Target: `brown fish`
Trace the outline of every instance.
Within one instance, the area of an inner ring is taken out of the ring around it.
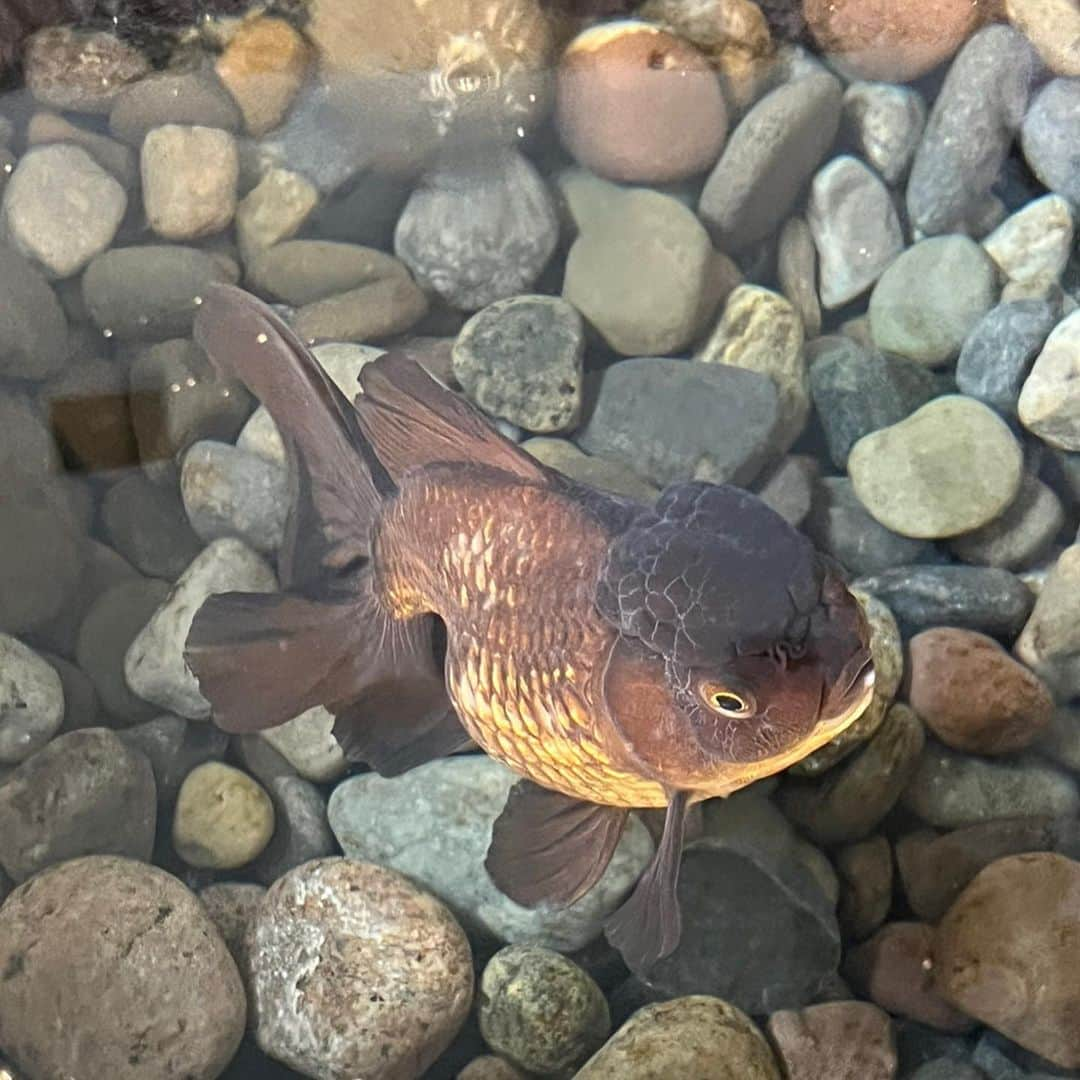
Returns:
[[[670,486],[653,507],[582,486],[541,464],[495,431],[481,415],[402,352],[389,352],[361,370],[361,392],[351,404],[292,332],[270,309],[235,287],[219,286],[206,298],[196,321],[196,337],[222,372],[242,379],[270,410],[289,449],[296,498],[279,561],[283,593],[211,596],[195,617],[185,654],[220,727],[234,733],[272,727],[320,703],[336,714],[335,732],[347,755],[389,776],[475,743],[522,775],[494,828],[486,866],[501,890],[524,905],[571,903],[596,883],[610,860],[631,808],[667,806],[663,835],[653,862],[606,928],[608,938],[639,972],[676,947],[681,932],[676,887],[685,811],[695,800],[725,795],[795,762],[849,725],[869,703],[873,679],[866,622],[856,601],[804,537],[753,495],[733,487],[691,482]]]

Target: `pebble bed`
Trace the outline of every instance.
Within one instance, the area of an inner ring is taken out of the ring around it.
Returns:
[[[549,1078],[736,1080],[1043,1080],[1080,1074],[1080,252],[1080,2],[1073,0],[672,0],[596,4],[528,0],[302,0],[263,5],[0,3],[0,428],[0,1077],[10,1080]],[[278,307],[344,390],[385,346],[406,343],[536,457],[580,480],[649,501],[668,483],[694,478],[751,488],[842,564],[873,626],[876,698],[852,729],[787,772],[695,810],[681,870],[682,944],[644,979],[630,975],[599,933],[655,850],[656,815],[635,816],[600,884],[567,910],[526,910],[500,894],[482,867],[488,836],[515,777],[482,755],[435,761],[393,780],[347,769],[322,708],[254,737],[218,732],[181,652],[194,611],[210,593],[273,590],[289,495],[283,445],[273,422],[242,387],[216,376],[190,335],[203,292],[217,282],[239,283]]]

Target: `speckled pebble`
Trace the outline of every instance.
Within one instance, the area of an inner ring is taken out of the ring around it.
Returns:
[[[783,1066],[786,1080],[882,1080],[894,1080],[897,1068],[897,1056],[890,1016],[869,1002],[841,1001],[814,1005],[800,1011],[778,1011],[769,1018],[768,1031]]]
[[[888,83],[854,82],[846,88],[843,99],[843,131],[857,152],[891,185],[897,184],[906,174],[922,135],[927,113],[925,101],[919,92],[911,88]]]

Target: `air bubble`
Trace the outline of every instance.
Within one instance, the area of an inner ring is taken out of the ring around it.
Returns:
[[[268,335],[265,333],[259,333],[256,339],[259,344],[263,344],[267,343],[268,339]]]

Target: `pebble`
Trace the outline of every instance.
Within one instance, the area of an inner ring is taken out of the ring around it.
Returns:
[[[457,1075],[456,1080],[527,1080],[524,1074],[508,1062],[493,1055],[483,1055],[474,1059],[463,1069]]]
[[[116,585],[101,593],[90,606],[80,626],[75,651],[78,664],[93,682],[104,710],[119,722],[130,723],[150,719],[159,710],[129,690],[124,674],[125,656],[133,641],[169,594],[169,585],[166,581],[137,578]]]
[[[1077,384],[1080,373],[1080,311],[1075,311],[1056,326],[1049,335],[1022,387],[1018,403],[1018,415],[1025,427],[1051,446],[1066,451],[1080,451],[1080,389]]]
[[[187,721],[179,716],[163,715],[117,732],[123,743],[144,753],[150,761],[155,779],[158,803],[162,806],[171,806],[175,801],[183,781],[193,769],[207,762],[223,760],[228,747],[228,736],[212,724]]]
[[[892,1080],[896,1076],[897,1056],[890,1018],[884,1011],[867,1002],[839,1001],[814,1005],[800,1011],[778,1011],[769,1018],[768,1031],[788,1080],[877,1080]]]
[[[479,988],[479,1026],[485,1042],[496,1053],[527,1072],[547,1076],[568,1076],[603,1045],[612,1029],[608,1006],[600,987],[583,969],[559,953],[532,945],[512,945],[499,950],[485,965]]]
[[[928,824],[947,829],[1003,818],[1045,815],[1053,817],[1075,814],[1080,806],[1080,795],[1074,778],[1034,758],[1018,758],[1000,762],[967,756],[934,742],[928,742],[911,782],[904,793],[902,803]]]
[[[347,768],[342,748],[333,734],[334,716],[323,707],[317,706],[276,727],[264,730],[258,734],[277,751],[304,779],[317,783],[332,781],[341,777]]]
[[[148,758],[138,750],[128,747],[109,729],[98,727],[63,733],[19,766],[0,786],[0,862],[8,876],[18,884],[56,863],[88,854],[110,854],[149,862],[153,847],[157,805],[154,777]]]
[[[841,927],[847,937],[856,941],[864,939],[874,932],[885,920],[892,905],[893,893],[893,855],[890,843],[884,836],[876,835],[865,840],[840,848],[834,855],[834,861],[841,885],[838,916]]]
[[[1046,733],[1035,746],[1038,751],[1065,766],[1075,772],[1080,772],[1080,713],[1075,708],[1061,707],[1054,712]]]
[[[804,333],[802,322],[793,306],[779,294],[755,285],[739,285],[729,296],[718,324],[696,355],[701,362],[722,364],[764,374],[772,380],[778,392],[779,418],[776,452],[786,452],[802,433],[810,412],[810,393],[803,347]]]
[[[672,359],[640,358],[627,359],[606,369],[601,379],[594,409],[576,439],[584,451],[624,463],[658,486],[693,478],[716,483],[749,484],[761,471],[780,439],[778,392],[771,379],[760,373],[722,365]]]
[[[794,526],[799,527],[808,515],[812,504],[814,486],[818,478],[819,466],[816,460],[810,456],[793,454],[785,457],[763,477],[759,478],[757,494],[764,502]]]
[[[610,865],[598,884],[567,909],[526,909],[499,893],[483,866],[493,825],[517,776],[490,758],[474,756],[433,761],[395,779],[370,774],[353,777],[336,786],[328,804],[329,825],[348,857],[369,860],[405,874],[446,902],[469,927],[503,942],[534,944],[567,952],[585,946],[597,936],[605,919],[615,910],[650,859],[654,846],[643,823],[632,818]]]
[[[1011,23],[1028,37],[1049,69],[1057,75],[1080,77],[1080,12],[1072,0],[1005,0],[1005,13]]]
[[[408,276],[390,276],[348,292],[318,300],[299,309],[293,322],[293,329],[308,344],[318,341],[367,341],[383,339],[410,330],[428,311],[428,298]]]
[[[36,1076],[112,1076],[124,1080],[177,1080],[221,1075],[244,1034],[244,991],[235,966],[217,930],[196,897],[175,878],[157,868],[117,856],[87,856],[55,866],[13,892],[0,913],[0,968],[14,973],[0,985],[0,1039],[15,1059],[34,1063]]]
[[[951,551],[964,561],[1014,570],[1030,566],[1048,551],[1065,523],[1065,512],[1061,502],[1052,489],[1030,474],[1025,474],[1018,496],[999,518],[983,528],[956,538],[950,543]]]
[[[902,704],[895,704],[888,712],[879,729],[851,759],[829,771],[821,782],[813,783],[793,778],[788,779],[778,792],[778,804],[788,818],[814,842],[825,846],[852,842],[869,836],[894,807],[915,772],[924,744],[924,732],[919,716]]]
[[[573,306],[560,298],[543,296],[522,296],[495,302],[468,319],[453,345],[453,371],[456,379],[470,399],[492,416],[500,417],[532,432],[549,433],[572,429],[580,420],[585,342],[582,318]]]
[[[780,1080],[781,1075],[774,1056],[762,1033],[743,1012],[719,998],[702,995],[693,995],[646,1006],[635,1013],[575,1075],[575,1080],[624,1080],[628,1077],[708,1077],[712,1080]]]
[[[983,632],[991,636],[1011,641],[1016,637],[1032,609],[1035,599],[1019,577],[1001,569],[953,565],[916,565],[896,567],[859,578],[855,583],[856,587],[875,596],[889,606],[906,637],[932,626],[954,626]]]
[[[982,317],[965,340],[957,363],[956,381],[960,392],[988,404],[1006,417],[1015,417],[1022,386],[1036,358],[1059,318],[1057,304],[1042,300],[1023,300],[997,305]]]
[[[816,482],[811,509],[803,527],[819,548],[838,560],[848,572],[855,576],[872,575],[892,568],[932,560],[934,547],[927,542],[900,536],[877,522],[866,510],[855,494],[851,480],[846,477],[824,477]]]
[[[19,640],[6,634],[0,634],[0,669],[5,674],[0,689],[0,765],[15,765],[35,754],[50,741],[60,728],[64,718],[65,702],[60,676],[52,666]]]
[[[1033,173],[1047,188],[1068,200],[1074,206],[1080,205],[1080,173],[1075,166],[1075,149],[1080,128],[1080,80],[1059,78],[1048,82],[1035,96],[1023,120],[1021,139],[1024,156]],[[1058,26],[1055,32],[1061,33],[1063,28]]]
[[[68,341],[67,319],[57,297],[40,271],[28,260],[9,247],[0,246],[0,374],[25,379],[44,379],[62,368],[67,357]]]
[[[998,266],[1003,276],[1011,282],[1026,284],[1058,282],[1064,272],[1072,248],[1075,228],[1073,212],[1067,200],[1058,195],[1050,194],[1034,200],[1011,215],[993,230],[982,242],[984,248]]]
[[[83,297],[90,317],[105,336],[121,339],[162,339],[190,334],[199,303],[211,285],[228,281],[228,275],[219,262],[205,252],[194,248],[168,245],[149,245],[113,249],[102,253],[90,262],[83,276]]]
[[[130,192],[134,187],[138,178],[134,155],[128,147],[113,139],[72,123],[60,114],[43,109],[35,112],[28,122],[25,134],[27,147],[61,144],[74,144],[86,151],[95,162],[121,184],[125,191]]]
[[[562,292],[564,299],[578,309],[612,349],[625,356],[663,355],[680,351],[690,343],[716,308],[715,292],[710,291],[710,271],[715,256],[706,231],[692,212],[675,198],[648,189],[633,189],[613,195],[602,212],[587,222],[572,245],[567,258]]]
[[[1080,542],[1065,549],[1046,578],[1030,616],[1016,643],[1015,653],[1021,661],[1043,678],[1059,699],[1066,700],[1080,693],[1080,637],[1077,632],[1080,621]]]
[[[465,1020],[473,997],[473,971],[467,939],[449,912],[436,900],[393,871],[348,859],[330,858],[307,862],[274,883],[259,907],[249,938],[254,1029],[259,1047],[271,1057],[311,1077],[362,1076],[385,1080],[422,1075],[449,1044]],[[300,981],[305,990],[294,992]]]
[[[935,987],[934,927],[922,923],[906,921],[887,923],[868,941],[851,949],[845,958],[844,973],[856,989],[887,1011],[943,1032],[963,1033],[975,1026],[970,1018],[953,1007]]]
[[[221,442],[204,440],[193,444],[184,456],[180,480],[181,494],[185,511],[195,533],[206,542],[230,536],[238,538],[259,552],[270,553],[278,549],[283,539],[286,517],[290,504],[289,481],[287,471],[261,457]]]
[[[58,511],[67,511],[72,527],[80,523],[75,520],[73,507],[58,489],[55,476],[61,469],[59,449],[52,434],[46,427],[42,413],[29,396],[18,393],[10,386],[0,398],[0,492],[6,497],[18,497],[35,506],[48,506]]]
[[[233,959],[246,985],[250,978],[249,932],[255,920],[258,909],[267,891],[264,887],[253,883],[235,882],[220,882],[206,886],[198,891],[198,897],[221,936]]]
[[[10,243],[24,255],[33,260],[52,278],[67,278],[76,274],[111,244],[127,208],[127,196],[122,185],[100,166],[86,150],[74,145],[58,144],[33,148],[21,158],[4,190],[2,205],[3,225]]]
[[[250,264],[256,254],[295,236],[318,205],[319,195],[313,184],[299,173],[279,168],[273,168],[266,171],[257,185],[238,203],[235,216],[237,241],[246,264]]]
[[[243,124],[239,108],[229,93],[212,73],[205,71],[181,72],[157,72],[137,82],[119,94],[110,112],[109,125],[112,135],[128,145],[139,147],[148,133],[153,129],[167,125],[197,125],[233,133],[238,132]]]
[[[945,363],[958,355],[968,335],[979,321],[998,301],[998,289],[995,264],[977,243],[966,236],[952,235],[922,240],[903,252],[887,267],[874,288],[870,301],[869,310],[873,340],[879,349],[906,357],[932,367]]]
[[[896,857],[905,896],[912,910],[926,922],[937,924],[962,892],[981,870],[1005,856],[1038,851],[1055,851],[1075,858],[1080,852],[1080,829],[1075,818],[1050,818],[1045,816],[1008,818],[965,827],[941,835],[931,829],[904,835],[897,844]]]
[[[803,323],[804,337],[809,341],[817,338],[821,333],[822,315],[818,294],[817,275],[817,253],[809,226],[802,216],[793,216],[784,223],[779,236],[777,259],[777,277],[781,292],[797,310]]]
[[[178,484],[172,461],[201,439],[229,441],[236,437],[251,409],[251,397],[240,382],[219,376],[201,350],[191,339],[175,338],[143,349],[136,354],[131,367],[131,404],[132,420],[144,472],[155,481],[174,487]]]
[[[906,174],[922,136],[926,121],[927,109],[922,95],[912,88],[888,83],[857,81],[848,85],[843,98],[843,133],[857,153],[878,172],[888,185],[897,185]]]
[[[697,211],[726,251],[741,251],[755,245],[773,232],[790,212],[805,183],[815,171],[835,139],[840,124],[842,85],[831,75],[823,72],[810,74],[772,90],[756,103],[734,129],[720,158],[703,188]]]
[[[569,43],[560,61],[556,77],[556,123],[561,141],[577,162],[604,178],[630,183],[649,184],[669,182],[702,173],[716,163],[728,131],[727,111],[721,86],[707,58],[688,41],[646,21],[620,20],[588,27]]]
[[[23,50],[23,73],[27,87],[36,101],[50,107],[67,111],[103,114],[109,112],[117,96],[126,86],[143,78],[150,70],[149,62],[136,48],[110,33],[82,29],[72,26],[52,26],[39,31],[28,39]]]
[[[866,436],[853,447],[847,463],[857,497],[878,522],[901,535],[921,539],[941,539],[956,536],[989,524],[1008,508],[1018,494],[1023,476],[1023,450],[1003,420],[986,405],[960,395],[948,395],[935,399],[899,423]]]
[[[183,651],[194,615],[207,596],[230,591],[271,592],[276,590],[276,579],[270,566],[256,553],[239,540],[227,538],[214,541],[191,563],[168,596],[130,646],[125,659],[125,675],[132,692],[166,710],[191,719],[205,719],[210,713],[209,704],[199,691],[197,681],[184,662]]]
[[[281,775],[268,780],[267,790],[275,808],[275,826],[273,838],[251,867],[251,871],[258,880],[268,886],[294,868],[311,860],[335,854],[338,849],[327,821],[325,797],[315,785],[298,776]]]
[[[58,734],[98,726],[101,722],[99,701],[93,683],[83,671],[69,660],[50,652],[41,651],[39,655],[59,674],[64,698],[64,718]]]
[[[209,127],[170,124],[152,129],[142,143],[140,163],[144,206],[150,227],[164,239],[179,241],[192,240],[219,233],[230,224],[236,211],[239,161],[235,140],[228,132]]]
[[[258,16],[240,24],[215,65],[217,75],[239,105],[249,134],[258,137],[273,129],[283,120],[305,77],[311,56],[311,49],[298,31],[282,18]]]
[[[631,468],[621,463],[604,458],[585,454],[570,441],[562,439],[537,437],[529,439],[520,444],[522,448],[540,461],[577,481],[611,492],[650,503],[659,495],[659,488],[638,476]]]
[[[846,469],[851,449],[863,436],[898,423],[934,397],[940,390],[940,381],[921,365],[902,357],[886,355],[849,337],[838,335],[827,335],[809,343],[807,350],[809,369],[809,387],[833,462],[841,471]]]
[[[454,308],[473,312],[495,301],[528,291],[539,277],[555,249],[558,237],[558,222],[553,202],[544,180],[527,158],[509,149],[491,157],[471,160],[468,164],[442,167],[427,173],[406,204],[395,229],[394,253],[409,267],[420,286],[435,293]]]
[[[946,1057],[942,1057],[924,1063],[909,1076],[908,1080],[985,1080],[985,1074],[975,1066]]]
[[[954,1005],[1067,1070],[1080,1067],[1080,1035],[1072,1018],[1075,1010],[1075,970],[1080,958],[1080,936],[1077,932],[1077,912],[1080,908],[1080,863],[1050,852],[1005,857],[983,870],[954,903],[940,925],[936,939],[938,986]]]
[[[1031,84],[1040,64],[1027,38],[1010,27],[998,24],[985,27],[971,38],[952,64],[934,104],[912,166],[906,193],[908,211],[912,223],[924,236],[946,233],[957,229],[977,203],[994,185],[1027,109]],[[969,14],[977,12],[971,4],[962,4]]]
[[[845,305],[869,289],[904,248],[904,240],[896,210],[889,192],[880,178],[866,165],[855,157],[843,155],[833,159],[817,172],[812,182],[807,210],[807,218],[819,256],[820,292],[822,305],[831,310]]]

